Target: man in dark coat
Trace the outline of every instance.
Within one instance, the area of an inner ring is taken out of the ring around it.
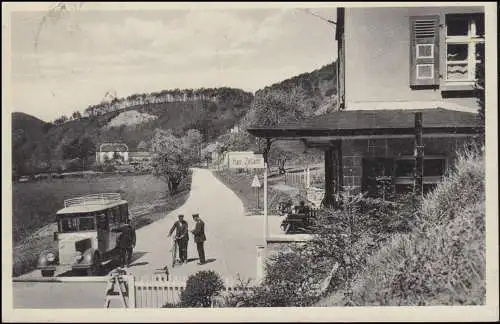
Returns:
[[[197,264],[201,265],[205,263],[206,262],[205,258],[204,245],[204,241],[206,241],[206,238],[204,230],[204,222],[200,219],[199,214],[194,214],[192,215],[194,222],[195,220],[195,228],[191,231],[194,236],[194,239],[196,243],[200,262]]]
[[[178,219],[173,225],[169,232],[169,238],[175,230],[176,232],[175,239],[178,245],[179,249],[179,257],[181,263],[187,263],[187,250],[189,238],[188,231],[188,223],[183,219],[184,215],[178,215]]]
[[[120,257],[120,262],[122,267],[130,265],[132,257],[133,249],[136,244],[136,233],[134,228],[128,223],[120,228],[121,233],[118,239],[117,246],[119,251]]]

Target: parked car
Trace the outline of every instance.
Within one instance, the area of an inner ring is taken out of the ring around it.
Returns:
[[[21,176],[18,181],[19,182],[27,182],[31,179],[27,176]]]
[[[118,238],[124,225],[129,224],[128,201],[121,199],[120,193],[94,194],[64,200],[64,208],[60,209],[56,214],[58,226],[58,231],[53,234],[58,245],[57,250],[47,250],[41,253],[38,260],[38,267],[44,277],[53,276],[58,266],[63,265],[70,265],[72,270],[85,271],[87,275],[93,276],[100,274],[103,265],[118,259],[119,255],[116,246]]]

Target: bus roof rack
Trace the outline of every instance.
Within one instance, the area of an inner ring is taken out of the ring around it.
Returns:
[[[74,198],[64,200],[64,208],[77,205],[84,205],[82,206],[91,205],[104,205],[113,203],[121,200],[121,196],[120,193],[101,193],[97,194],[91,194]]]

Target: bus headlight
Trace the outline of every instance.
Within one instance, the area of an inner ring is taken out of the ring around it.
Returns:
[[[55,254],[51,252],[50,252],[46,254],[46,258],[48,262],[52,262],[55,261]]]
[[[79,251],[77,252],[75,257],[77,261],[81,261],[83,258],[83,256],[81,252]]]

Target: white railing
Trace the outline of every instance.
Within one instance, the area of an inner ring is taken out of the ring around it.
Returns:
[[[161,308],[167,304],[176,305],[180,302],[182,293],[186,288],[187,277],[183,277],[173,278],[169,280],[167,276],[162,276],[154,275],[153,277],[145,278],[138,278],[133,281],[134,289],[133,298],[135,302],[130,305],[136,308]],[[219,297],[227,296],[230,293],[240,291],[240,287],[237,281],[232,279],[224,279],[224,288]]]
[[[121,200],[121,196],[120,193],[101,193],[99,194],[92,194],[75,198],[68,199],[64,200],[64,206],[67,207],[76,205],[80,205],[87,206],[85,205],[107,204]]]

